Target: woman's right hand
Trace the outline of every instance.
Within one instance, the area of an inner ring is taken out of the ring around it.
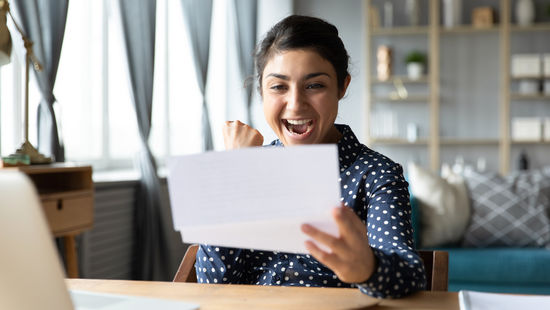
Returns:
[[[224,142],[226,150],[248,147],[261,146],[263,145],[264,138],[259,131],[253,128],[248,125],[237,120],[235,121],[226,121],[223,128]]]

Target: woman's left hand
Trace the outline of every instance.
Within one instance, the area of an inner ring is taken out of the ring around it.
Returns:
[[[340,236],[336,237],[322,231],[308,224],[303,224],[301,228],[303,232],[317,242],[326,246],[332,251],[327,252],[320,248],[311,240],[306,241],[306,247],[309,251],[311,255],[334,272],[341,281],[348,283],[361,283],[366,281],[372,274],[376,267],[376,260],[368,242],[367,231],[365,225],[350,207],[341,206],[334,208],[332,214],[339,228]]]

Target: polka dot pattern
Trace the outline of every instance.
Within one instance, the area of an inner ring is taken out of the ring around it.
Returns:
[[[364,283],[344,283],[328,268],[309,255],[228,248],[205,245],[200,245],[195,266],[199,283],[221,283],[321,287],[357,287],[364,293],[374,297],[383,298],[389,297],[397,298],[425,288],[426,278],[423,264],[414,249],[410,217],[411,213],[408,190],[408,184],[404,179],[401,166],[382,155],[361,144],[347,125],[335,125],[343,136],[339,143],[340,183],[342,187],[341,201],[347,206],[353,209],[366,225],[369,242],[377,261],[377,268],[371,277]],[[283,146],[279,140],[274,140],[272,146]]]

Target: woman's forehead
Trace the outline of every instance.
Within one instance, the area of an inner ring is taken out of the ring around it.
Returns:
[[[335,70],[330,62],[324,58],[318,53],[315,51],[307,49],[299,49],[295,50],[290,50],[273,53],[267,62],[263,74],[264,77],[272,74],[297,75],[306,75],[315,72],[323,72],[330,76],[335,76]]]

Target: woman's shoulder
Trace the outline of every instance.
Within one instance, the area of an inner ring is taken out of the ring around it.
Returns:
[[[356,136],[348,125],[336,124],[337,129],[342,133],[342,138],[338,144],[340,156],[344,165],[345,166],[362,167],[360,168],[366,167],[368,171],[383,169],[400,169],[402,165],[400,165],[387,156],[372,149],[359,141]]]

